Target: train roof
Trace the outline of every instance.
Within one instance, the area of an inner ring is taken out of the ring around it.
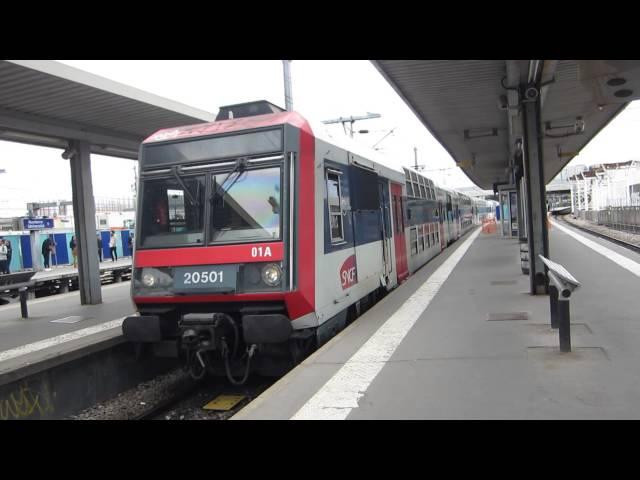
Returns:
[[[289,124],[306,131],[318,139],[345,150],[372,163],[371,167],[387,174],[396,174],[397,178],[401,175],[406,178],[406,171],[411,171],[420,176],[426,178],[437,188],[441,190],[463,196],[467,196],[453,189],[443,187],[422,173],[410,167],[398,167],[390,163],[388,158],[379,152],[361,144],[344,135],[334,135],[329,132],[325,125],[317,122],[309,121],[297,112],[284,111],[280,112],[250,116],[164,129],[155,132],[141,143],[146,144],[207,136],[253,129]]]
[[[192,125],[163,129],[156,132],[142,142],[146,144],[206,136],[281,125],[290,124],[311,134],[316,138],[348,151],[357,156],[375,163],[378,168],[399,174],[403,174],[402,170],[391,165],[381,154],[346,137],[332,135],[323,124],[309,121],[297,112],[283,112],[256,115]]]
[[[275,113],[265,114],[204,123],[171,128],[162,129],[151,135],[141,143],[145,144],[166,141],[171,141],[179,139],[192,138],[213,135],[286,124],[290,124],[302,129],[305,129],[312,133],[308,122],[299,113],[286,111]]]

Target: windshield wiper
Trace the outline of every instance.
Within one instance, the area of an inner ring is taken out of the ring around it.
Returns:
[[[212,205],[211,215],[212,235],[215,230],[214,224],[215,225],[216,198],[219,194],[224,195],[239,179],[245,171],[247,163],[247,158],[241,158],[237,160],[236,164],[231,171],[223,181],[217,186],[208,201],[213,204]],[[236,177],[233,180],[228,187],[227,187],[220,192],[224,185],[228,180],[234,173],[237,173]],[[215,183],[215,176],[214,181]]]
[[[215,190],[210,197],[209,201],[214,201],[218,195],[224,195],[237,181],[242,175],[246,169],[247,161],[244,157],[237,160],[235,165],[231,171],[221,183],[217,185]],[[220,191],[228,180],[234,173],[238,173],[234,179],[229,186]],[[215,202],[214,207],[215,209]]]
[[[191,205],[195,207],[199,207],[199,202],[197,198],[195,198],[183,180],[178,173],[178,166],[172,166],[171,171],[174,177],[182,187]],[[198,185],[199,187],[199,182]]]

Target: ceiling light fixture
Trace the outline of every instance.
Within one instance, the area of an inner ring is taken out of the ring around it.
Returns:
[[[486,128],[484,129],[464,129],[464,136],[465,140],[475,139],[478,138],[491,137],[498,136],[498,128]]]

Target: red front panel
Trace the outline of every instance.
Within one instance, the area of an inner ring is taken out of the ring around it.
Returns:
[[[288,123],[298,128],[300,133],[299,156],[295,166],[297,173],[297,180],[295,196],[297,242],[295,246],[296,257],[297,285],[295,291],[276,293],[253,293],[226,295],[186,295],[171,297],[134,297],[135,303],[180,303],[284,300],[289,316],[292,320],[313,312],[315,308],[315,215],[314,210],[315,200],[315,138],[308,123],[301,116],[294,112],[286,112],[281,114],[277,114],[204,124],[159,132],[148,139],[147,142],[242,130],[246,128],[253,128]],[[139,250],[135,253],[135,268],[195,265],[279,261],[283,259],[284,251],[284,242],[272,242],[241,245],[229,245],[210,247],[193,247],[169,249]],[[266,256],[268,246],[270,255]]]
[[[296,256],[297,260],[297,290],[285,296],[285,300],[290,318],[293,320],[314,311],[315,307],[315,217],[314,209],[315,201],[315,139],[308,125],[305,121],[302,125],[296,125],[300,130],[300,153],[298,165],[298,187],[296,193],[296,203],[298,223],[295,227],[297,234]]]
[[[406,249],[406,244],[404,228],[404,221],[402,209],[402,204],[401,200],[402,196],[402,186],[398,184],[391,182],[391,188],[392,204],[394,216],[394,240],[396,259],[396,266],[398,274],[398,282],[403,281],[409,274],[408,269]]]
[[[167,249],[139,250],[135,253],[135,268],[152,267],[163,267],[220,264],[278,261],[283,260],[283,242],[271,242],[269,243],[242,244],[202,247],[190,247]]]

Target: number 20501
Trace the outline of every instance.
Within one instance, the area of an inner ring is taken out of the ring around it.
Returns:
[[[223,271],[211,271],[209,272],[205,271],[203,272],[188,272],[184,273],[184,284],[219,283],[223,283]]]

